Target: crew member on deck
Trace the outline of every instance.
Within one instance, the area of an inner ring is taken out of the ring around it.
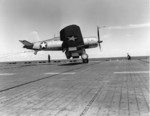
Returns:
[[[130,60],[131,60],[131,56],[127,53],[127,59]]]

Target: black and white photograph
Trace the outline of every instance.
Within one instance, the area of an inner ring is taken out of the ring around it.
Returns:
[[[149,97],[149,77],[150,73],[149,68],[150,44],[150,0],[0,0],[0,116],[150,116],[149,108],[150,104]]]

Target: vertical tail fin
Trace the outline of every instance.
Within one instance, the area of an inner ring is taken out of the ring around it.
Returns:
[[[34,31],[32,31],[29,35],[28,40],[32,42],[39,41],[40,41],[40,38],[38,32]]]

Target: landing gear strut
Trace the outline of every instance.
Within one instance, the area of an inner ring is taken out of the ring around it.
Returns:
[[[38,51],[34,51],[34,55],[36,55]]]
[[[88,57],[88,55],[86,54],[82,54],[81,58],[82,58],[83,63],[88,63],[89,62]]]

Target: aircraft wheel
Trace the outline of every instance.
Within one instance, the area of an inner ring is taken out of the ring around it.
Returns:
[[[82,58],[83,63],[88,63],[89,62],[88,57],[88,55],[86,54],[82,54],[81,58]]]
[[[87,59],[83,59],[83,63],[88,63],[90,61]]]

